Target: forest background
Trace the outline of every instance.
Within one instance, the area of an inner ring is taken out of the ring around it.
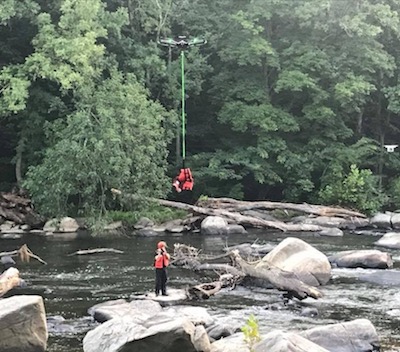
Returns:
[[[7,191],[16,185],[27,190],[37,209],[46,216],[73,215],[107,215],[110,211],[141,209],[145,197],[180,199],[171,189],[171,180],[181,166],[180,114],[181,86],[179,51],[157,45],[158,39],[182,35],[205,38],[208,45],[190,48],[186,53],[187,166],[193,170],[195,185],[192,200],[202,196],[228,197],[251,200],[269,200],[341,205],[372,213],[380,209],[400,209],[400,148],[389,154],[383,146],[399,143],[400,113],[400,0],[66,0],[1,0],[0,8],[0,190]],[[111,191],[112,187],[136,196],[128,203],[119,203]]]

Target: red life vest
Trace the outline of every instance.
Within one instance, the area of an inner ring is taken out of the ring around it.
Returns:
[[[175,180],[173,184],[177,191],[179,191],[179,189],[183,190],[190,191],[193,189],[194,181],[190,168],[181,168],[180,171],[179,175],[175,178]],[[177,184],[176,180],[177,181],[179,182]]]
[[[169,261],[167,255],[163,254],[161,255],[156,256],[155,261],[155,265],[154,263],[155,268],[163,268],[168,266],[169,265]]]

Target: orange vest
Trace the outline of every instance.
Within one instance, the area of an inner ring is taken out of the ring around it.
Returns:
[[[169,265],[169,261],[166,255],[164,254],[162,255],[160,255],[156,256],[155,261],[155,265],[154,263],[155,268],[163,268],[168,266]]]

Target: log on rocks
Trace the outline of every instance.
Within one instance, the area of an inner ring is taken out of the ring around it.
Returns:
[[[112,253],[121,254],[125,253],[123,251],[111,248],[97,248],[95,249],[79,250],[75,252],[68,255],[68,256],[81,255],[88,255],[102,253]]]
[[[22,286],[23,280],[20,278],[18,269],[12,267],[8,269],[5,272],[0,275],[0,297],[4,296],[7,292],[16,287]]]
[[[266,280],[279,290],[288,292],[285,296],[289,298],[294,297],[300,300],[310,297],[317,299],[323,296],[321,292],[317,288],[310,286],[299,280],[293,272],[285,271],[278,268],[270,268],[266,269],[255,268],[255,265],[250,264],[240,257],[239,252],[236,250],[230,253],[233,260],[238,269],[242,271],[245,275],[256,278]]]
[[[249,216],[243,215],[237,212],[233,212],[221,209],[206,208],[183,203],[159,199],[158,198],[157,202],[162,205],[175,208],[194,212],[194,213],[211,216],[220,216],[234,221],[238,224],[245,226],[249,226],[261,228],[271,228],[283,231],[290,231],[299,232],[303,231],[310,232],[323,231],[325,227],[309,224],[287,224],[281,221],[271,221]]]
[[[30,199],[25,198],[13,193],[0,192],[0,215],[4,220],[8,220],[13,222],[19,225],[27,224],[32,228],[37,228],[41,227],[45,223],[45,219],[34,211],[33,206]]]
[[[222,209],[218,209],[210,207],[204,207],[177,202],[161,199],[149,198],[149,200],[162,205],[192,212],[192,213],[210,216],[219,216],[231,220],[240,225],[261,228],[271,228],[283,231],[304,232],[317,232],[326,230],[326,227],[310,224],[287,224],[284,222],[276,220],[274,221],[266,220],[255,217],[243,215],[238,212],[235,212]],[[131,194],[125,194],[121,191],[116,189],[111,189],[111,192],[116,196],[122,196],[134,199],[139,199]],[[308,208],[303,205],[298,205],[306,211]],[[355,213],[360,215],[362,217],[366,217],[363,214]],[[282,204],[282,208],[286,203],[276,203],[278,204]]]
[[[280,209],[296,211],[321,216],[350,218],[355,217],[366,218],[366,215],[359,212],[339,207],[332,207],[320,205],[314,205],[305,203],[301,204],[277,202],[265,201],[257,201],[253,202],[247,201],[240,201],[229,198],[210,198],[198,202],[197,205],[201,207],[216,209],[224,209],[231,212],[239,212],[256,209],[261,210],[269,210]]]

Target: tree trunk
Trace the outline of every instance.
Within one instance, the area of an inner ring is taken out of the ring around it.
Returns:
[[[231,256],[235,263],[236,267],[246,275],[251,277],[265,280],[272,284],[276,288],[281,291],[287,291],[286,296],[290,298],[293,297],[297,298],[301,300],[310,297],[317,299],[322,297],[322,293],[317,289],[304,283],[304,282],[298,279],[295,273],[282,270],[278,268],[259,269],[243,260],[237,251],[232,251]]]

